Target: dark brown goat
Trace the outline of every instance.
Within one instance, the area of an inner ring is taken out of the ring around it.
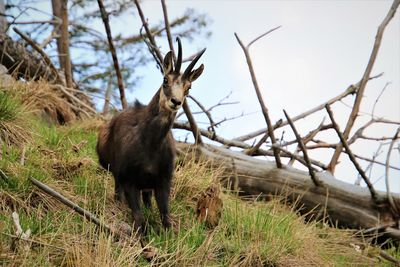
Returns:
[[[98,138],[97,148],[100,164],[106,169],[112,172],[115,180],[115,197],[120,200],[123,193],[132,212],[136,230],[142,233],[144,220],[140,207],[140,194],[142,194],[143,203],[150,208],[152,193],[154,191],[163,226],[167,228],[171,225],[168,206],[171,183],[174,167],[175,145],[171,130],[177,111],[183,104],[193,81],[200,76],[204,68],[203,63],[198,69],[192,70],[194,66],[203,53],[205,49],[192,61],[183,74],[179,73],[182,62],[182,51],[181,44],[178,37],[178,57],[175,63],[175,70],[171,51],[165,56],[163,64],[164,80],[162,85],[146,107],[137,101],[134,106],[118,114],[100,130]]]

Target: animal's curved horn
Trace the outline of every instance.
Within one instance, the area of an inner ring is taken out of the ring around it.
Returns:
[[[178,43],[178,54],[175,64],[175,70],[174,72],[178,74],[180,73],[181,66],[182,62],[182,48],[181,41],[179,37],[177,37],[176,40]]]
[[[186,69],[183,75],[184,78],[187,78],[191,72],[193,68],[197,62],[204,52],[205,52],[206,48],[204,48],[204,49],[200,51],[198,55],[197,55]]]

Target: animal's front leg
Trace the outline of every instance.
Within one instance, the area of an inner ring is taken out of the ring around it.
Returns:
[[[169,214],[169,206],[168,208],[169,202],[169,198],[170,188],[169,184],[159,187],[158,186],[155,190],[155,196],[157,204],[160,214],[162,223],[165,228],[169,228],[171,226],[171,222]]]
[[[132,214],[134,219],[134,225],[135,229],[139,234],[143,234],[144,230],[144,217],[140,209],[140,190],[138,189],[134,186],[130,185],[131,186],[125,186],[125,191],[124,189],[126,199],[131,210],[132,210]]]
[[[122,201],[121,192],[122,194],[121,190],[121,186],[118,180],[116,178],[115,181],[115,190],[114,199],[117,201]]]

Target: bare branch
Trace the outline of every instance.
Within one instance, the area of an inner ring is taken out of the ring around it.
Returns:
[[[350,85],[346,90],[337,96],[320,105],[298,115],[293,117],[292,120],[294,122],[300,119],[302,119],[320,110],[324,109],[327,104],[331,105],[336,102],[339,101],[347,96],[351,94],[354,94],[358,89],[360,85],[360,81],[358,83],[354,85]],[[237,140],[244,141],[255,137],[261,134],[263,134],[267,132],[267,128],[263,128],[257,131],[235,138]],[[275,129],[288,125],[288,123],[289,122],[285,121],[278,124],[277,122],[274,126],[274,130]],[[381,77],[383,73],[378,74],[378,75],[370,77],[370,80]]]
[[[343,136],[345,140],[349,137],[350,132],[358,115],[361,103],[367,83],[368,81],[378,53],[383,35],[385,28],[393,17],[400,3],[400,0],[394,0],[392,5],[386,16],[378,28],[377,33],[375,39],[374,46],[365,71],[361,80],[360,84],[359,89],[356,94],[356,96],[352,110],[343,133]],[[329,169],[333,174],[337,164],[340,154],[342,150],[342,146],[340,144],[336,149],[329,164]]]
[[[113,43],[111,31],[109,24],[109,21],[108,14],[106,11],[102,0],[97,0],[103,22],[107,36],[110,52],[111,53],[117,78],[117,81],[119,89],[122,108],[126,109],[128,106],[125,95],[125,91],[122,77],[118,60],[117,54]]]
[[[383,94],[387,88],[391,83],[389,82],[387,82],[380,93],[375,101],[371,112],[372,118],[374,118],[374,116],[375,108],[378,102]]]
[[[400,129],[400,127],[399,127],[396,132],[392,139],[392,140],[389,146],[387,155],[386,159],[385,174],[385,179],[387,195],[388,200],[391,207],[395,215],[396,214],[400,214],[400,207],[396,207],[398,206],[396,205],[391,194],[390,188],[389,177],[389,168],[391,152],[393,148],[394,144],[399,137]]]
[[[211,131],[211,132],[215,134],[215,128],[214,128],[216,125],[213,119],[212,118],[211,114],[197,99],[190,95],[189,94],[188,98],[192,99],[199,107],[207,117],[209,120],[210,124],[209,128]]]
[[[156,45],[155,39],[154,38],[148,26],[148,24],[144,16],[143,12],[141,8],[138,0],[134,0],[136,6],[144,28],[146,32],[146,34],[150,42],[153,46],[153,50],[156,56],[156,61],[162,71],[163,68],[162,66],[163,58],[161,54],[161,53]]]
[[[304,157],[302,157],[297,154],[291,152],[286,149],[285,149],[277,144],[275,144],[275,148],[276,147],[285,154],[287,155],[287,157],[296,159],[298,161],[306,167],[308,168],[309,166],[305,160]],[[328,169],[326,168],[328,167],[324,164],[318,161],[311,159],[309,159],[312,164],[324,170]],[[315,168],[311,166],[312,170],[315,171],[317,170]],[[269,154],[271,154],[270,152]]]
[[[302,139],[305,146],[308,142],[312,141],[315,136],[320,132],[324,131],[331,128],[332,126],[331,124],[327,125],[324,125],[325,118],[325,116],[319,126],[315,129],[311,131]],[[293,159],[291,159],[288,163],[288,165],[292,165],[293,163]],[[299,144],[296,149],[296,152],[300,151],[300,149]],[[285,141],[284,145],[288,145],[287,141],[286,143]],[[305,148],[308,149],[308,147]]]
[[[372,198],[377,205],[380,201],[378,198],[377,194],[373,186],[356,160],[344,137],[340,131],[338,126],[334,119],[333,114],[331,110],[329,105],[326,105],[326,109],[328,113],[334,128],[342,143],[347,152],[348,155],[350,159],[353,163],[360,175],[361,175],[369,190]]]
[[[303,153],[304,159],[306,163],[310,175],[313,182],[316,186],[320,186],[322,185],[321,181],[317,178],[313,169],[312,168],[310,161],[308,157],[308,154],[304,144],[294,125],[289,116],[285,110],[283,110],[283,111],[288,122],[292,129],[294,134],[295,134],[298,144]]]
[[[248,46],[246,47],[242,42],[236,33],[235,32],[235,36],[245,55],[247,63],[252,80],[255,91],[262,110],[263,115],[265,119],[267,125],[268,133],[271,139],[272,144],[275,145],[276,141],[274,134],[274,127],[269,116],[267,107],[266,106],[262,97],[257,80],[255,74],[248,48],[250,47]],[[275,147],[273,145],[273,150],[275,159],[276,160],[276,164],[278,168],[282,168],[282,164],[279,155],[279,150]],[[254,41],[258,40],[256,38]]]
[[[234,105],[240,103],[237,101],[229,102],[225,102],[230,96],[232,93],[231,91],[229,94],[218,101],[219,102],[215,104],[206,109],[208,113],[209,112],[210,112],[217,107],[227,105]],[[201,111],[198,111],[196,112],[192,112],[193,115],[197,114],[201,114],[205,112]],[[185,112],[180,112],[182,113],[178,113],[176,117],[177,118],[181,117],[184,113]]]
[[[173,40],[170,29],[170,25],[168,17],[167,8],[165,1],[166,0],[161,0],[162,7],[163,13],[164,18],[165,28],[167,35],[168,42],[171,52],[172,50],[173,61],[176,62],[176,57],[174,48],[173,44]]]
[[[201,139],[201,134],[194,118],[191,112],[187,103],[187,102],[186,98],[182,106],[189,122],[190,126],[190,130],[191,130],[193,134],[195,139],[195,143],[201,145],[203,144],[202,137]]]
[[[241,148],[246,150],[252,148],[252,146],[244,142],[236,140],[232,140],[226,139],[216,134],[215,135],[210,132],[203,129],[199,129],[201,135],[213,141],[217,142],[226,146],[233,147]],[[301,157],[290,152],[282,148],[276,143],[275,147],[283,152],[289,157],[294,157],[301,162],[305,164],[305,162]],[[174,129],[182,129],[190,131],[192,129],[188,123],[174,122]],[[254,156],[274,156],[273,152],[269,150],[265,150],[260,148],[255,152]],[[321,169],[326,170],[327,166],[320,162],[312,159],[310,159],[311,163],[316,166],[320,167]]]
[[[253,43],[254,43],[263,37],[276,30],[282,27],[281,25],[279,26],[278,26],[262,34],[251,41],[247,46],[248,49]]]
[[[16,21],[11,24],[18,25],[35,24],[60,24],[60,20],[54,19],[54,20],[32,21]]]

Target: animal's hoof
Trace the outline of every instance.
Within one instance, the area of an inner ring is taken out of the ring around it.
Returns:
[[[162,219],[162,223],[165,229],[166,228],[171,228],[172,225],[173,227],[173,222],[170,216],[171,215],[166,215],[168,216],[164,216]]]

